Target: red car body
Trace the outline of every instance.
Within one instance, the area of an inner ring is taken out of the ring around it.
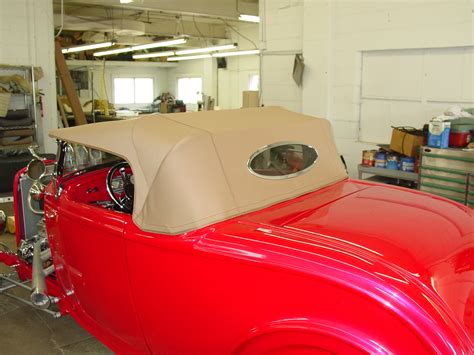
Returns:
[[[174,235],[147,232],[137,226],[131,215],[102,207],[92,202],[109,199],[105,181],[109,167],[79,172],[72,177],[55,181],[46,187],[44,202],[45,219],[55,272],[47,278],[48,294],[57,297],[60,314],[68,314],[109,347],[119,353],[196,354],[310,354],[325,353],[474,354],[474,234],[473,211],[465,206],[433,195],[391,186],[353,180],[347,178],[303,195],[194,230]],[[0,252],[0,261],[10,265],[16,264],[20,278],[31,279],[31,266],[14,255]]]
[[[57,277],[53,290],[59,290],[61,312],[70,314],[82,325],[112,349],[120,353],[219,354],[298,353],[332,351],[343,353],[472,353],[474,326],[474,255],[472,211],[460,204],[419,192],[349,180],[268,208],[177,236],[162,235],[144,232],[136,227],[129,215],[106,210],[79,202],[87,187],[104,180],[106,171],[98,171],[70,180],[58,201],[54,199],[53,184],[49,185],[46,198],[46,219]]]

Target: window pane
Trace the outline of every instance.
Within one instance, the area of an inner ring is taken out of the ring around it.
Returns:
[[[114,103],[119,104],[125,104],[134,103],[134,78],[114,78]]]
[[[198,101],[202,100],[202,78],[179,78],[178,81],[178,99],[183,100],[187,104],[197,104]]]
[[[151,78],[136,78],[135,81],[135,103],[139,104],[140,103],[145,103],[149,104],[153,102],[154,97],[153,88],[153,79]]]
[[[248,167],[253,174],[261,177],[273,179],[280,178],[287,178],[296,176],[308,170],[314,165],[318,157],[317,151],[312,147],[304,144],[294,143],[276,143],[263,148],[253,154],[250,159]]]
[[[248,90],[252,90],[257,91],[259,90],[259,75],[257,74],[253,74],[255,75],[251,75],[249,81],[249,86]]]

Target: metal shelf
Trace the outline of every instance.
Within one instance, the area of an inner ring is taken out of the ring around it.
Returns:
[[[34,129],[35,129],[35,125],[33,123],[32,125],[24,126],[20,126],[4,127],[0,127],[0,132],[3,131],[19,130]]]
[[[30,66],[17,66],[8,65],[4,66],[0,66],[0,71],[3,70],[30,70],[33,68]]]
[[[24,144],[10,145],[5,146],[1,145],[0,146],[0,151],[9,151],[22,150],[26,150],[29,146],[34,145],[37,143],[34,141],[32,142]]]
[[[398,170],[394,170],[383,168],[379,168],[367,166],[360,164],[358,166],[358,173],[359,179],[362,179],[362,174],[370,174],[380,176],[397,179],[409,181],[418,182],[419,178],[419,174],[417,173]]]

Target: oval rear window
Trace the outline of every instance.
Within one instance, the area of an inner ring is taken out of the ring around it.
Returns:
[[[311,146],[300,143],[281,142],[272,144],[264,147],[260,149],[251,156],[248,163],[248,168],[251,173],[259,177],[270,179],[282,179],[295,177],[309,170],[316,162],[318,158],[318,152]]]

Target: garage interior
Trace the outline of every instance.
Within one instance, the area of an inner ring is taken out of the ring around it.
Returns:
[[[27,166],[32,157],[28,147],[36,144],[41,155],[53,160],[57,152],[56,140],[47,135],[51,129],[119,120],[126,120],[152,113],[164,114],[274,106],[311,116],[326,118],[330,121],[337,146],[351,178],[368,180],[428,192],[474,208],[474,0],[383,1],[371,0],[84,0],[0,0],[0,212],[0,242],[16,250],[13,205],[13,181],[17,171]],[[0,317],[6,326],[0,327],[0,354],[29,353],[110,353],[109,349],[69,317],[53,320],[43,313],[6,297],[0,297]],[[8,271],[0,265],[0,273]]]

